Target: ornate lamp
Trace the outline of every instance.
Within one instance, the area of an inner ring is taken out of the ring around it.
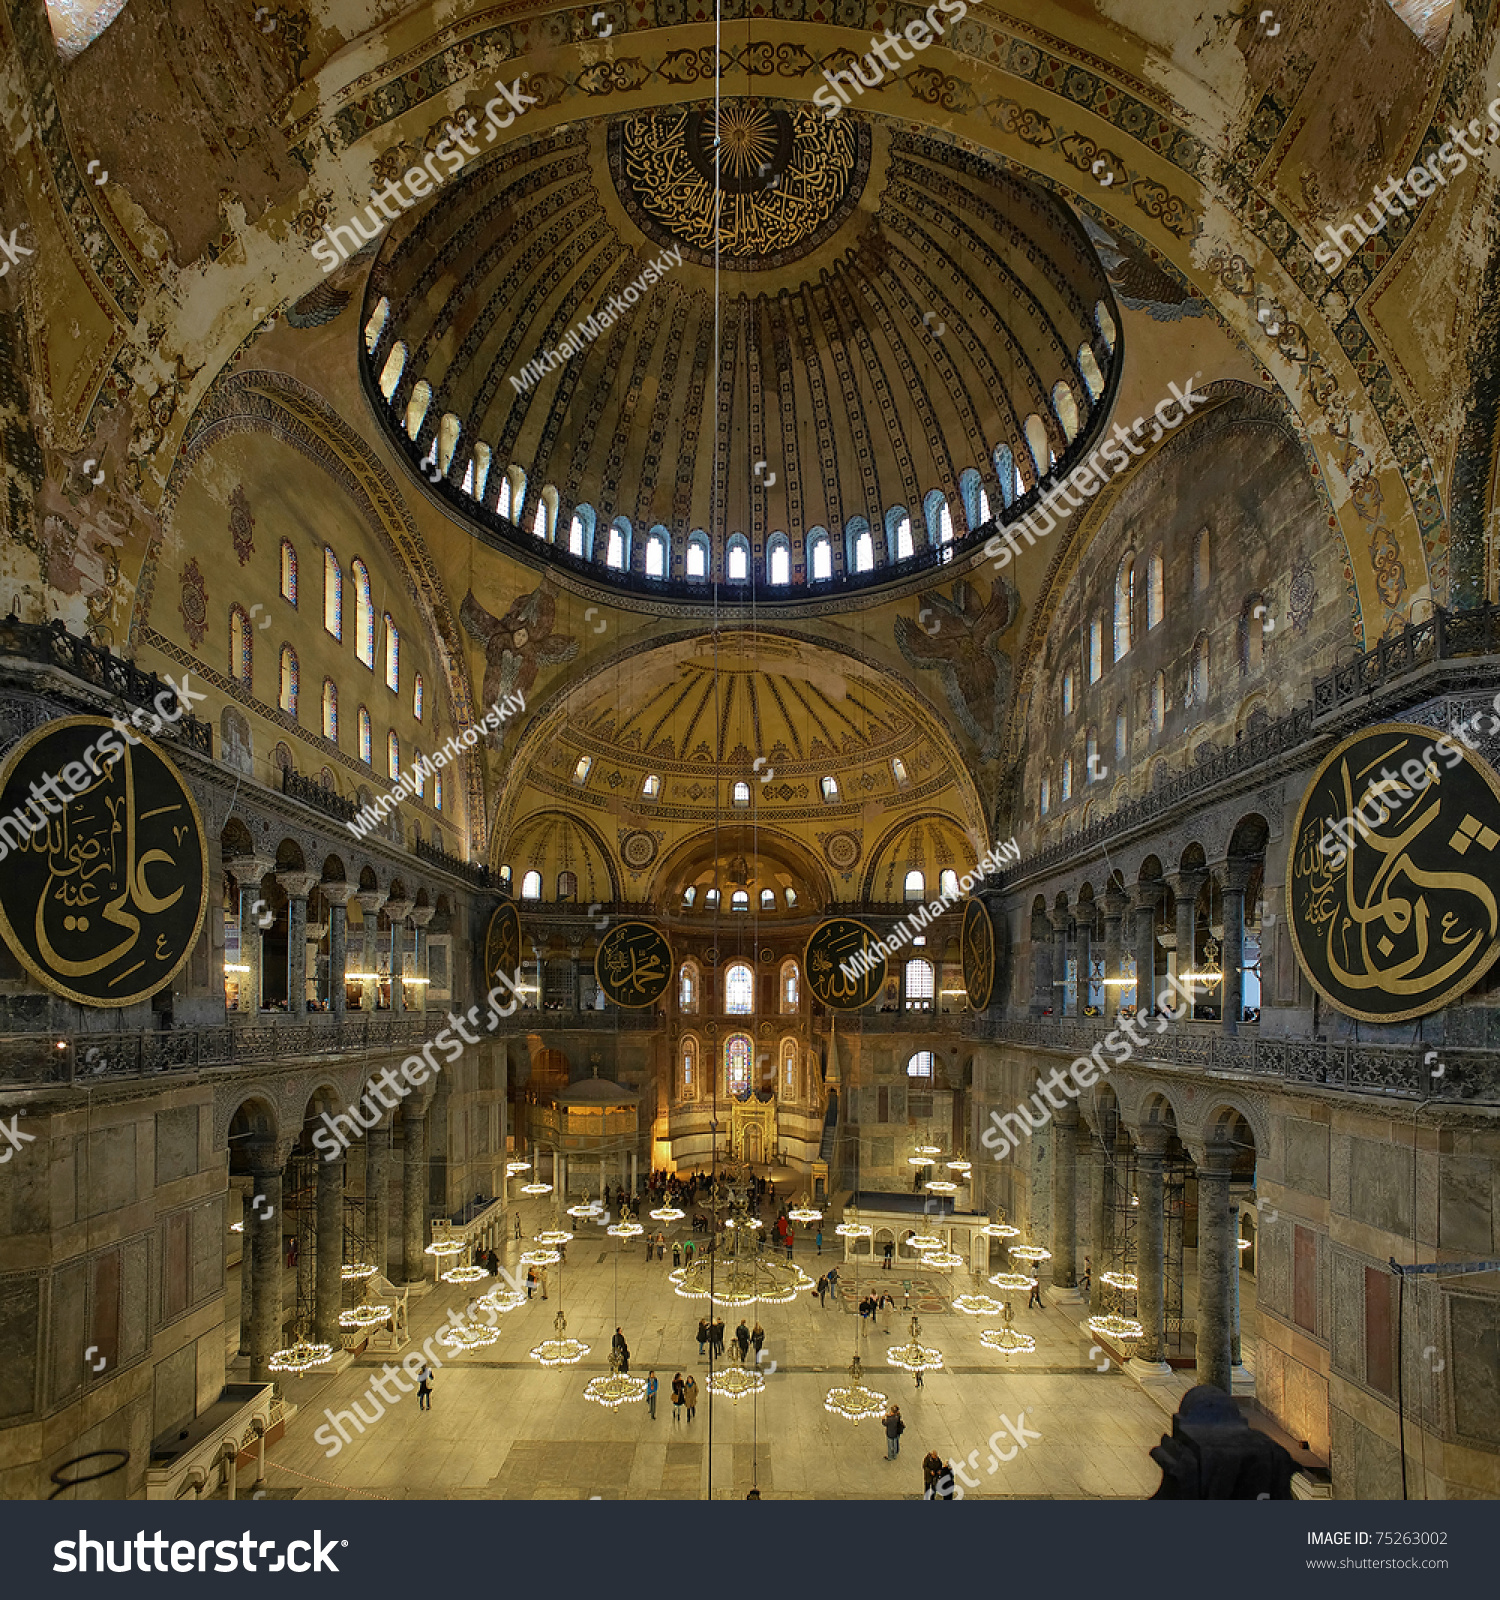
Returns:
[[[268,1362],[268,1369],[273,1372],[301,1375],[314,1368],[325,1365],[332,1359],[333,1350],[330,1344],[312,1342],[304,1336],[297,1339],[292,1346],[272,1352]]]
[[[362,1262],[345,1262],[341,1268],[341,1279],[346,1282],[364,1280],[374,1276],[377,1270],[374,1263]]]
[[[1052,1259],[1052,1253],[1045,1248],[1033,1245],[1010,1245],[1008,1253],[1011,1259],[1028,1263],[1034,1265],[1044,1261]]]
[[[887,1356],[888,1363],[914,1373],[941,1369],[943,1365],[942,1353],[934,1347],[923,1346],[920,1342],[920,1322],[918,1316],[913,1315],[910,1326],[910,1338],[906,1344],[888,1349]]]
[[[1024,1273],[1015,1273],[1002,1271],[990,1276],[988,1280],[991,1284],[999,1288],[1010,1291],[1025,1290],[1029,1293],[1039,1280]]]
[[[589,1352],[590,1347],[577,1340],[566,1336],[566,1319],[560,1308],[554,1319],[555,1338],[541,1343],[529,1352],[530,1357],[547,1367],[562,1365],[577,1365]]]
[[[463,1322],[447,1326],[440,1335],[441,1342],[460,1353],[467,1350],[482,1348],[497,1342],[499,1335],[498,1329],[480,1324]]]
[[[520,1193],[530,1196],[538,1196],[553,1192],[553,1184],[534,1181],[520,1187]]]
[[[865,1386],[860,1358],[856,1354],[849,1370],[849,1384],[832,1387],[825,1396],[825,1409],[858,1425],[860,1421],[880,1418],[887,1408],[887,1396]]]
[[[647,1380],[621,1371],[623,1358],[617,1349],[612,1349],[609,1358],[610,1374],[606,1377],[596,1377],[590,1380],[584,1389],[584,1398],[610,1408],[646,1398]]]
[[[1020,1237],[1021,1230],[1006,1222],[1003,1210],[997,1210],[989,1223],[977,1230],[985,1236],[1004,1240]]]
[[[374,1302],[362,1302],[355,1306],[346,1308],[340,1312],[339,1323],[340,1328],[347,1331],[356,1331],[375,1326],[389,1319],[392,1313],[392,1306]]]
[[[475,1282],[487,1276],[486,1270],[476,1265],[455,1266],[440,1274],[441,1281],[459,1285]]]
[[[815,1208],[810,1204],[808,1196],[804,1195],[800,1201],[787,1212],[788,1218],[794,1222],[805,1224],[823,1220],[823,1212]]]
[[[540,1247],[522,1252],[519,1257],[520,1264],[527,1267],[534,1268],[551,1266],[561,1261],[561,1252],[555,1248]]]
[[[737,1403],[740,1398],[765,1391],[765,1380],[758,1369],[729,1366],[714,1370],[705,1382],[710,1395],[727,1396]]]
[[[1012,1314],[1010,1303],[1006,1302],[1004,1306],[1004,1327],[983,1330],[980,1336],[980,1343],[1005,1355],[1029,1353],[1035,1350],[1036,1342],[1032,1336],[1017,1331],[1011,1326]]]

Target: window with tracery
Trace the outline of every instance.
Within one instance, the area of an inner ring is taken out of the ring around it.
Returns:
[[[299,672],[297,655],[290,645],[283,645],[280,653],[279,696],[278,702],[281,710],[296,718],[298,710],[299,684]]]
[[[296,607],[297,604],[297,558],[295,550],[290,541],[283,539],[280,546],[280,591],[283,597]]]
[[[342,591],[343,587],[341,567],[332,549],[325,545],[325,569],[324,624],[325,630],[338,640],[342,640]]]
[[[375,657],[375,621],[371,595],[371,584],[368,570],[362,560],[356,558],[353,564],[353,574],[356,604],[356,658],[364,665],[373,669]]]
[[[247,616],[243,609],[237,605],[230,608],[230,660],[229,669],[231,677],[250,688],[252,684],[253,654],[253,633]]]
[[[338,742],[338,702],[337,687],[331,679],[325,679],[323,685],[322,706],[323,736],[331,741]]]
[[[373,741],[371,716],[367,708],[361,705],[358,711],[357,721],[358,725],[359,756],[361,761],[368,766],[373,766]]]
[[[728,968],[724,979],[725,1013],[731,1015],[751,1015],[754,1009],[754,979],[751,967],[743,963],[736,963]]]
[[[905,1009],[909,1011],[933,1011],[935,993],[934,968],[930,962],[922,958],[912,958],[905,963]]]
[[[751,1086],[751,1072],[752,1050],[751,1040],[747,1036],[738,1034],[730,1037],[726,1042],[725,1051],[726,1083],[729,1094],[736,1095],[747,1092]]]

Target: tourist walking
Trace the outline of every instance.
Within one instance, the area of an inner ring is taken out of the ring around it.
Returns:
[[[765,1338],[765,1331],[758,1321],[751,1332],[751,1342],[755,1350],[757,1363],[759,1363],[760,1355]]]
[[[816,1288],[816,1292],[820,1300],[820,1307],[826,1308],[826,1298],[828,1291],[828,1280],[826,1275],[819,1277]]]
[[[740,1365],[744,1364],[749,1349],[751,1334],[743,1318],[736,1328],[735,1340],[738,1348]]]
[[[697,1336],[700,1350],[700,1360],[704,1359],[705,1347],[710,1338],[710,1331],[707,1319],[700,1319]]]
[[[418,1376],[418,1392],[419,1409],[431,1410],[431,1393],[434,1375],[430,1365],[424,1362]]]
[[[722,1318],[715,1317],[710,1326],[710,1351],[711,1357],[722,1358],[725,1350],[724,1325]]]
[[[816,1231],[816,1240],[817,1254],[821,1255],[823,1236],[821,1228]]]
[[[687,1414],[687,1422],[691,1423],[695,1417],[696,1403],[698,1390],[695,1378],[690,1373],[684,1383],[684,1397]]]
[[[648,1374],[646,1388],[646,1399],[651,1419],[656,1421],[656,1408],[658,1388],[658,1382],[653,1369],[648,1369]]]
[[[532,1297],[537,1283],[535,1270],[528,1267],[526,1282],[526,1295],[528,1302]]]
[[[684,1385],[681,1373],[675,1374],[671,1384],[672,1394],[672,1419],[675,1426],[682,1421],[682,1412],[684,1405]]]
[[[622,1373],[628,1373],[630,1354],[627,1343],[620,1327],[617,1326],[612,1341],[612,1351],[619,1352],[621,1359],[621,1369]]]
[[[1088,1296],[1090,1292],[1092,1271],[1090,1257],[1084,1256],[1084,1267],[1079,1286],[1084,1296]]]
[[[678,1242],[674,1240],[672,1250],[672,1256],[674,1269],[681,1267],[681,1248]]]
[[[956,1498],[955,1476],[951,1464],[944,1460],[940,1466],[934,1482],[934,1500],[952,1500]]]
[[[891,1270],[895,1249],[895,1244],[893,1240],[889,1240],[884,1243],[882,1269],[887,1271]]]
[[[522,1237],[521,1221],[518,1214],[515,1218],[515,1224],[514,1235],[515,1239],[519,1241]]]
[[[898,1407],[892,1404],[885,1415],[884,1424],[887,1440],[887,1460],[894,1460],[899,1453],[899,1440],[904,1427]]]
[[[1040,1288],[1040,1276],[1032,1280],[1027,1306],[1028,1310],[1033,1306],[1044,1309]]]
[[[942,1468],[942,1459],[935,1451],[929,1450],[922,1463],[924,1490],[923,1498],[929,1500],[933,1498],[935,1482]]]

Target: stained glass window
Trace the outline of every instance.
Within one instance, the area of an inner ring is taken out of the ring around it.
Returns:
[[[423,681],[421,673],[415,673],[413,684],[413,712],[415,717],[419,722],[423,717]]]
[[[384,619],[386,644],[385,651],[385,676],[388,687],[393,691],[399,691],[399,658],[400,646],[399,633],[390,614],[385,612]]]
[[[696,1057],[696,1043],[693,1039],[684,1040],[682,1067],[682,1098],[690,1098],[694,1096]]]
[[[230,610],[230,675],[248,687],[252,684],[253,647],[253,635],[246,613],[237,605]]]
[[[324,617],[325,629],[337,639],[342,640],[342,573],[340,565],[333,551],[325,545],[325,584]]]
[[[395,731],[388,732],[387,752],[388,776],[393,779],[399,777],[400,767],[400,760],[399,741]]]
[[[365,665],[373,669],[375,654],[375,626],[369,572],[362,560],[356,559],[353,564],[353,574],[356,604],[356,657]]]
[[[359,759],[367,765],[373,765],[372,723],[370,715],[366,707],[360,706],[358,713]]]
[[[733,1095],[749,1090],[751,1083],[751,1040],[743,1035],[734,1035],[726,1043],[726,1072],[728,1092]]]
[[[297,556],[294,548],[289,540],[282,540],[280,548],[280,583],[282,596],[295,606],[298,598],[297,589]]]
[[[324,737],[337,743],[338,735],[338,698],[336,684],[330,679],[325,679],[323,685],[322,712]]]
[[[441,771],[435,771],[433,775],[433,807],[440,812],[443,810],[443,783]]]
[[[725,1013],[732,1015],[748,1015],[753,1013],[754,983],[752,969],[746,964],[738,963],[728,968],[725,978]]]
[[[279,703],[281,709],[295,718],[297,714],[299,682],[297,655],[290,645],[283,645],[280,656]]]

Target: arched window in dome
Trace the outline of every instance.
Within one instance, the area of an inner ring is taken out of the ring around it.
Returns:
[[[527,872],[523,878],[520,898],[527,900],[540,900],[542,893],[542,876],[539,870],[534,869]]]
[[[683,1040],[682,1049],[680,1086],[680,1099],[691,1100],[697,1097],[697,1076],[698,1044],[694,1038],[688,1037]]]
[[[1028,448],[1039,480],[1046,477],[1052,465],[1052,452],[1045,424],[1038,414],[1032,413],[1026,419],[1024,431]]]
[[[1094,315],[1096,326],[1108,352],[1113,355],[1116,344],[1116,324],[1105,302],[1101,299],[1096,304]]]
[[[731,912],[748,912],[750,906],[748,890],[738,889],[732,892],[731,907]]]
[[[555,540],[559,503],[559,497],[556,488],[550,484],[543,487],[538,497],[532,520],[531,534],[539,540],[550,543]]]
[[[794,909],[797,905],[797,894],[794,888],[788,887],[784,890],[784,895],[785,903],[788,909]]]
[[[289,644],[283,644],[280,654],[278,702],[281,710],[294,718],[298,716],[299,674],[297,654]]]
[[[323,683],[322,698],[322,711],[323,737],[336,743],[338,739],[338,698],[337,687],[332,679],[325,678]]]
[[[400,681],[400,643],[399,632],[389,612],[383,616],[385,631],[385,677],[388,688],[399,693]]]
[[[690,908],[695,904],[697,893],[697,889],[695,885],[689,885],[684,891],[683,900],[685,908]]]
[[[935,986],[933,964],[924,958],[916,957],[905,962],[905,1010],[910,1011],[932,1011],[934,1007]]]
[[[791,551],[789,540],[784,532],[778,531],[772,534],[767,544],[767,567],[768,583],[777,586],[785,586],[791,584],[792,574]]]
[[[651,800],[658,799],[661,791],[661,780],[658,774],[647,774],[643,780],[641,792],[641,798]]]
[[[230,650],[229,671],[232,678],[248,687],[252,686],[253,664],[253,630],[246,613],[238,604],[230,608]]]
[[[356,605],[355,634],[356,656],[361,663],[373,669],[375,657],[375,623],[371,593],[371,582],[368,570],[362,560],[355,558],[352,570]]]
[[[324,629],[337,640],[342,640],[342,598],[343,584],[341,567],[331,547],[325,546],[324,581],[325,585],[324,606]]]
[[[628,571],[630,558],[630,534],[629,525],[626,519],[617,517],[611,524],[608,532],[605,556],[605,565],[612,570]]]
[[[567,902],[575,899],[577,894],[577,874],[570,870],[563,870],[557,875],[556,895],[558,902]]]
[[[373,766],[373,743],[372,720],[367,707],[360,705],[357,716],[359,751],[359,759],[368,766]]]
[[[1092,400],[1098,400],[1104,390],[1104,378],[1092,348],[1087,342],[1078,347],[1077,366]]]
[[[700,982],[697,964],[691,961],[684,961],[679,970],[679,1006],[681,1011],[689,1014],[696,1013],[699,1002]]]
[[[289,540],[283,539],[280,544],[280,595],[295,607],[298,602],[298,564],[296,550]]]
[[[808,541],[809,563],[809,581],[816,582],[829,581],[833,575],[832,552],[832,541],[826,529],[819,526],[811,530]]]
[[[596,518],[592,507],[586,504],[576,506],[571,518],[568,539],[568,551],[570,555],[586,559],[592,559]]]
[[[1121,562],[1117,572],[1115,591],[1113,626],[1113,658],[1118,662],[1132,647],[1132,624],[1135,589],[1134,555],[1128,552]]]
[[[449,472],[458,446],[462,430],[461,419],[454,413],[447,411],[440,420],[438,432],[438,465],[445,475]]]
[[[423,720],[424,702],[424,689],[422,675],[415,672],[413,680],[413,686],[412,707],[414,716],[417,721]]]
[[[1050,814],[1051,792],[1051,781],[1050,774],[1044,771],[1041,777],[1039,791],[1039,812],[1044,817]]]
[[[980,473],[975,468],[967,468],[960,474],[959,491],[968,531],[974,533],[989,520],[991,514],[988,499]]]
[[[750,1038],[743,1034],[735,1034],[727,1038],[725,1046],[725,1088],[729,1095],[741,1095],[747,1093],[752,1086],[751,1074],[752,1046]]]
[[[388,321],[390,310],[390,304],[387,296],[381,296],[364,328],[364,337],[367,353],[373,355]]]
[[[586,784],[592,765],[592,757],[586,754],[580,756],[575,765],[572,778],[573,783],[581,787]]]
[[[886,532],[888,559],[895,562],[908,559],[916,553],[910,516],[905,506],[896,506],[886,511]]]
[[[921,869],[912,869],[905,874],[903,899],[907,902],[925,902],[925,877]]]
[[[735,808],[748,808],[751,803],[751,792],[749,783],[743,780],[732,783],[731,802]]]
[[[993,450],[993,460],[1004,507],[1009,508],[1024,491],[1018,466],[1011,448],[1005,444],[999,444]]]
[[[892,773],[894,782],[899,789],[904,789],[909,786],[910,780],[908,770],[902,758],[897,756],[891,758]]]
[[[1052,395],[1053,410],[1062,429],[1065,440],[1070,443],[1076,438],[1079,427],[1079,411],[1077,399],[1069,385],[1061,380],[1053,386]]]
[[[730,965],[725,974],[724,985],[724,1010],[727,1015],[752,1015],[754,1010],[754,981],[752,969],[748,964],[741,962]]]
[[[466,475],[464,487],[468,494],[482,504],[492,464],[492,453],[489,445],[481,441],[475,443],[470,465],[470,471]]]
[[[928,1049],[914,1053],[909,1059],[906,1068],[906,1075],[911,1078],[924,1078],[930,1080],[933,1076],[934,1053]]]
[[[431,385],[423,378],[414,385],[406,410],[405,426],[409,439],[416,441],[432,399]],[[423,465],[428,466],[436,460],[435,442]]]
[[[760,911],[765,912],[774,912],[776,908],[776,899],[774,890],[765,887],[760,894]]]
[[[795,959],[789,958],[782,962],[779,973],[779,985],[780,1007],[782,1014],[791,1014],[797,1010],[800,998],[800,971],[798,963]]]
[[[711,547],[706,534],[701,530],[694,530],[690,535],[687,543],[685,568],[687,580],[697,582],[707,582],[711,563]]]
[[[839,796],[839,786],[836,778],[831,775],[824,775],[820,780],[820,791],[825,804],[838,804]]]
[[[1158,544],[1151,554],[1148,565],[1146,587],[1146,625],[1148,632],[1160,624],[1164,615],[1164,570],[1161,548]]]
[[[941,546],[952,542],[954,535],[952,518],[948,497],[940,490],[932,490],[924,498],[924,519],[926,524],[928,543],[932,546]]]
[[[849,519],[845,527],[845,565],[848,572],[859,573],[873,570],[875,564],[874,541],[867,519],[859,514]]]
[[[955,869],[948,868],[941,871],[939,881],[939,892],[942,897],[951,900],[956,900],[960,893],[958,876]]]
[[[388,404],[392,402],[403,373],[408,353],[405,343],[398,340],[393,345],[389,353],[377,385]]]
[[[750,578],[750,547],[748,539],[741,533],[730,535],[725,548],[725,580],[730,583],[747,583]]]
[[[655,525],[648,531],[645,559],[645,576],[654,579],[666,578],[669,555],[669,538],[668,531],[660,525]]]

